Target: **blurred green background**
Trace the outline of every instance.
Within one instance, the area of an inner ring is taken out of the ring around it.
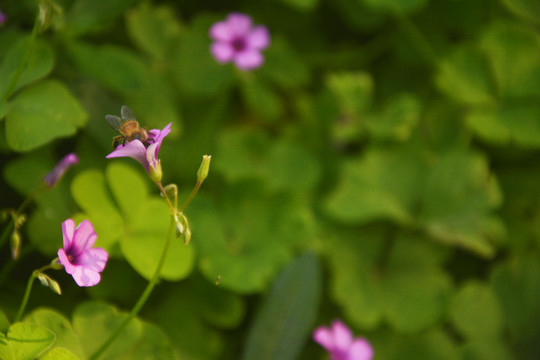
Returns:
[[[5,332],[20,302],[29,274],[50,261],[62,244],[61,222],[70,217],[91,219],[98,234],[97,246],[105,247],[112,256],[97,287],[82,290],[63,272],[51,273],[65,292],[60,297],[36,284],[30,301],[27,321],[55,330],[56,339],[40,359],[84,359],[98,346],[135,302],[154,270],[167,232],[168,208],[140,165],[130,159],[105,160],[115,133],[103,118],[127,104],[148,129],[174,124],[160,151],[165,183],[177,183],[184,200],[194,184],[202,155],[212,154],[211,174],[186,212],[194,234],[189,247],[175,241],[160,283],[139,317],[106,355],[108,359],[324,359],[325,351],[310,339],[313,329],[338,317],[373,344],[376,360],[407,359],[537,359],[540,352],[540,160],[540,3],[536,0],[317,0],[202,1],[57,0],[61,14],[54,13],[50,0],[7,0],[0,4],[9,21],[0,28],[1,208],[16,208],[62,156],[74,150],[81,160],[54,189],[39,196],[27,212],[21,258],[13,263],[6,245],[0,254],[0,329]],[[234,10],[245,13],[268,28],[272,37],[262,68],[247,73],[216,62],[210,54],[208,28]],[[39,3],[51,26],[38,34],[16,88],[7,88],[25,54]]]

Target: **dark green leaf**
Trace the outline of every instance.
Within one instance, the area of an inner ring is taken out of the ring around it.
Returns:
[[[256,360],[273,359],[278,360],[296,359],[302,347],[307,340],[313,327],[319,305],[321,286],[321,270],[317,258],[308,252],[286,267],[277,278],[269,294],[259,310],[259,313],[252,324],[242,356],[243,360],[258,359]]]

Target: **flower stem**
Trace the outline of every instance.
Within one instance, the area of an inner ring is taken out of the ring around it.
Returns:
[[[172,217],[175,214],[176,206],[177,205],[173,206],[166,191],[163,187],[161,183],[162,182],[158,182],[156,183],[164,197],[165,197],[167,203],[170,209],[170,213]]]
[[[22,59],[17,68],[3,96],[4,100],[8,100],[11,94],[15,89],[21,75],[27,62],[34,44],[37,34],[39,27],[39,13],[36,17],[30,37],[29,42]]]
[[[156,269],[150,281],[128,316],[124,321],[101,347],[90,356],[87,360],[96,360],[102,355],[124,330],[134,317],[135,318],[149,297],[158,280],[166,258],[175,230],[175,223],[174,216],[171,216],[171,219],[168,231],[167,239]]]
[[[19,322],[22,317],[28,301],[33,283],[36,277],[36,271],[33,271],[28,281],[26,289],[20,306],[16,316],[15,318],[15,322]]]
[[[196,185],[195,186],[189,196],[178,211],[178,212],[182,213],[195,196],[197,193],[202,183],[202,181],[197,181]]]

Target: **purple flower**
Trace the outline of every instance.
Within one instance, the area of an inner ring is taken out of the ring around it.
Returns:
[[[62,223],[63,239],[64,248],[58,250],[59,261],[64,267],[67,273],[72,275],[76,283],[81,287],[93,286],[99,283],[101,279],[100,273],[104,270],[109,255],[103,248],[92,248],[97,238],[97,236],[90,221],[84,219],[75,229],[75,222],[71,219],[67,219]]]
[[[47,185],[49,187],[53,187],[57,183],[67,170],[71,166],[78,163],[78,159],[77,155],[73,153],[69,153],[55,166],[53,170],[46,175],[43,180]]]
[[[6,22],[8,17],[7,16],[7,15],[0,10],[0,25],[2,25]]]
[[[267,28],[261,25],[257,26],[253,26],[251,17],[245,14],[239,13],[230,13],[227,17],[225,21],[221,21],[212,25],[209,31],[210,37],[215,41],[211,46],[210,50],[216,60],[221,63],[234,62],[237,67],[242,70],[251,70],[259,67],[263,64],[264,60],[261,50],[267,48],[270,42],[270,35]]]
[[[142,164],[153,180],[157,182],[161,180],[161,174],[162,176],[160,161],[158,158],[158,154],[162,141],[170,132],[172,123],[169,123],[163,130],[155,129],[149,131],[149,137],[148,141],[150,144],[147,148],[140,140],[136,139],[124,145],[121,144],[112,152],[105,158],[130,157],[136,160]]]
[[[331,328],[324,327],[320,327],[315,330],[313,334],[313,339],[327,350],[330,355],[331,360],[370,360],[373,356],[373,349],[367,340],[363,338],[354,338],[352,332],[345,324],[338,320],[334,320],[332,324]]]

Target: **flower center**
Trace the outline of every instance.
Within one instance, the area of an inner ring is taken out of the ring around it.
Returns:
[[[67,257],[70,263],[73,263],[74,262],[74,258],[73,255],[68,254]]]
[[[232,47],[233,47],[235,51],[239,52],[245,50],[247,44],[246,43],[245,39],[241,37],[236,37],[232,42]]]

